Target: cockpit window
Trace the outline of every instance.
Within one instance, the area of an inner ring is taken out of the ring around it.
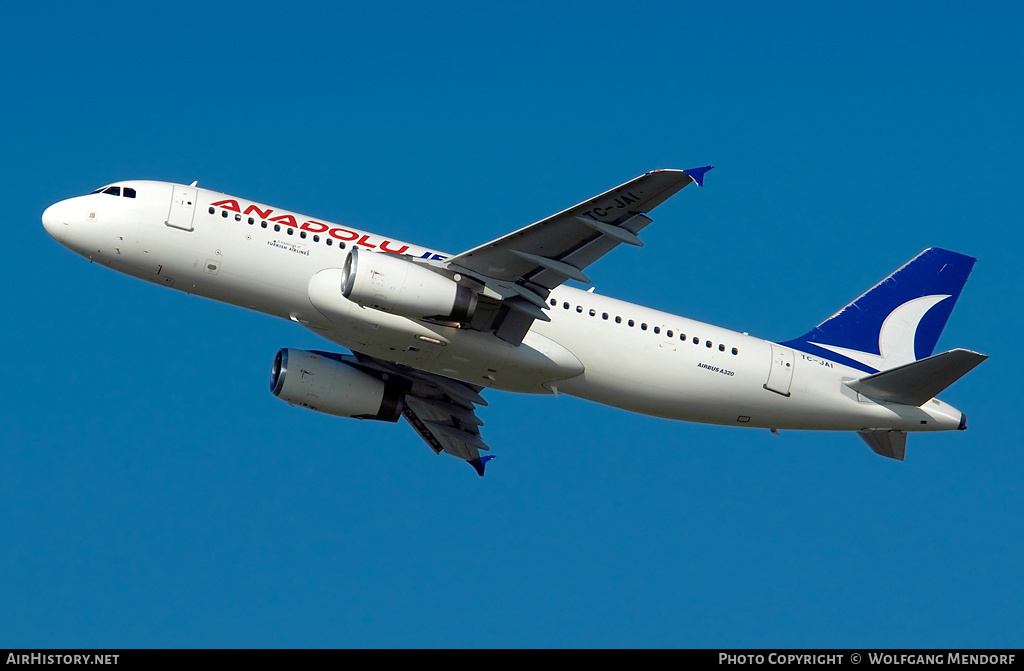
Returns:
[[[90,195],[102,193],[117,196],[121,196],[129,198],[134,198],[138,195],[136,189],[129,187],[123,187],[123,193],[122,191],[122,187],[118,186],[108,186],[106,187],[102,187],[91,192]]]

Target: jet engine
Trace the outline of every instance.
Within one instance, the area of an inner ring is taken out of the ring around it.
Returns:
[[[470,322],[477,305],[477,294],[469,288],[459,285],[456,281],[397,255],[386,253],[361,253],[354,246],[349,252],[342,269],[342,293],[345,298],[365,307],[416,319],[432,318],[450,322]]]
[[[339,416],[395,422],[401,414],[406,384],[402,378],[371,374],[330,354],[283,348],[278,351],[274,360],[270,382],[271,393],[290,404],[299,405],[316,411]]]

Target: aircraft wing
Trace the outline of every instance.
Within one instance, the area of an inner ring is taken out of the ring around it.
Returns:
[[[469,462],[483,477],[485,464],[492,456],[481,457],[479,451],[489,449],[480,436],[479,427],[484,423],[478,419],[473,408],[468,408],[440,398],[407,395],[402,415],[435,453],[445,452]]]
[[[478,278],[502,300],[505,311],[496,314],[494,331],[501,337],[515,344],[520,342],[534,319],[549,320],[544,313],[548,292],[569,279],[590,283],[583,269],[622,243],[643,246],[636,234],[653,220],[644,215],[692,182],[702,186],[704,175],[712,166],[684,170],[658,170],[647,173],[597,196],[517,231],[448,259],[447,268]],[[512,325],[506,324],[509,310],[513,312]]]
[[[522,280],[550,289],[559,285],[567,279],[589,282],[582,270],[622,242],[640,246],[636,233],[652,221],[644,215],[690,183],[702,184],[703,176],[712,166],[687,170],[656,170],[643,175],[593,198],[503,237],[447,259],[449,266],[457,266],[493,279],[514,282]]]
[[[484,423],[476,416],[476,405],[488,404],[479,394],[483,387],[474,386],[449,378],[398,365],[358,353],[354,355],[361,364],[402,377],[408,381],[409,387],[403,400],[402,415],[435,453],[443,452],[465,460],[472,465],[479,475],[483,477],[486,463],[492,456],[481,457],[480,450],[489,451],[489,446],[482,440],[479,429]]]

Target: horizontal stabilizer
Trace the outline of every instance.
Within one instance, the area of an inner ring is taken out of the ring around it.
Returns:
[[[859,431],[861,437],[876,454],[897,460],[904,461],[907,435],[904,431],[889,430]]]
[[[852,381],[845,384],[864,396],[876,400],[918,406],[933,398],[968,372],[989,357],[963,348],[949,351]]]

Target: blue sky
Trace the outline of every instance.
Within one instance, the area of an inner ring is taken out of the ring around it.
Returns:
[[[2,30],[7,228],[4,432],[0,454],[0,646],[51,647],[935,647],[1020,646],[1024,629],[1020,395],[1020,158],[1024,151],[1020,9],[1012,3],[826,6],[819,3],[708,5],[524,3],[499,8],[471,3],[387,6],[144,6],[8,8]],[[911,437],[904,464],[875,457],[857,436],[708,427],[637,416],[577,399],[488,394],[484,434],[498,456],[482,480],[460,461],[431,454],[409,427],[326,417],[281,403],[266,388],[272,357],[279,346],[323,348],[326,343],[293,324],[150,285],[89,264],[47,236],[38,218],[46,205],[119,179],[159,179],[203,186],[453,253],[483,243],[657,167],[685,168],[715,163],[703,190],[687,189],[657,210],[643,249],[620,249],[588,270],[599,292],[779,341],[803,333],[927,246],[943,246],[979,259],[937,348],[975,348],[992,358],[942,395],[970,416],[969,431]]]

